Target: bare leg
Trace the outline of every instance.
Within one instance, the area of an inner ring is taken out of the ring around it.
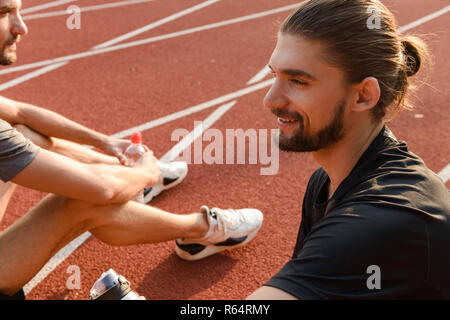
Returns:
[[[100,240],[112,245],[125,245],[145,243],[153,243],[171,240],[178,238],[197,238],[202,236],[208,231],[208,223],[205,216],[199,213],[184,215],[173,214],[145,205],[140,204],[132,201],[118,205],[98,206],[79,201],[67,199],[56,195],[49,195],[6,230],[0,233],[0,292],[7,294],[13,294],[22,288],[43,266],[55,253],[73,239],[84,232],[89,231]]]
[[[203,236],[209,228],[205,215],[198,213],[183,215],[174,214],[132,201],[118,205],[99,206],[54,195],[48,195],[25,215],[15,222],[12,226],[0,233],[0,292],[7,294],[14,294],[24,286],[45,264],[51,257],[69,242],[84,232],[89,231],[96,237],[102,241],[112,245],[124,245],[161,242],[181,238],[197,238]],[[118,159],[100,153],[68,141],[46,137],[23,125],[14,126],[36,144],[51,151],[61,153],[81,162],[119,164]],[[0,186],[0,217],[2,217],[8,203],[15,188],[14,183],[5,183]]]
[[[0,181],[0,223],[2,220],[9,202],[14,191],[16,187],[15,183],[9,182],[5,183]]]

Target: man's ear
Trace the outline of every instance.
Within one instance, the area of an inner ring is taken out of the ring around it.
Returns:
[[[378,102],[380,98],[380,87],[377,79],[373,77],[367,77],[357,85],[356,90],[356,102],[353,106],[352,110],[355,112],[360,112],[372,109]]]

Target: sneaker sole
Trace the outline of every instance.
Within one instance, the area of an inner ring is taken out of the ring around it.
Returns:
[[[240,243],[236,245],[232,246],[222,246],[210,245],[206,246],[203,250],[198,253],[193,255],[186,251],[179,248],[177,244],[175,249],[176,253],[181,259],[189,261],[194,261],[203,259],[207,257],[226,250],[230,250],[238,248],[243,246],[250,242],[256,235],[260,229],[262,224],[254,231],[248,235],[247,239]]]

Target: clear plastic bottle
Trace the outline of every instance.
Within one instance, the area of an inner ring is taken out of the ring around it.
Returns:
[[[133,166],[138,165],[142,158],[142,156],[145,152],[145,149],[142,144],[142,134],[139,132],[135,132],[137,133],[133,133],[131,138],[132,144],[127,148],[125,152],[125,156],[127,157],[127,165],[129,166]],[[143,190],[138,193],[134,199],[136,201],[142,203],[144,203],[144,190]]]
[[[100,278],[96,281],[90,291],[89,300],[146,300],[145,297],[141,296],[136,292],[131,289],[129,281],[122,276],[116,273],[113,269],[109,269],[108,271],[103,273]]]

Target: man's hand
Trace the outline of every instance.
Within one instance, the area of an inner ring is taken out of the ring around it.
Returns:
[[[102,150],[107,154],[112,156],[117,157],[122,165],[125,165],[127,159],[125,155],[125,151],[132,143],[130,140],[120,139],[108,137],[103,143],[101,147]]]
[[[147,185],[148,187],[160,181],[161,177],[161,173],[157,164],[157,159],[152,152],[147,146],[143,145],[146,151],[142,157],[142,160],[135,166],[142,169],[148,177],[149,181]],[[104,143],[102,147],[103,151],[108,154],[117,157],[122,165],[127,165],[128,161],[127,157],[125,155],[125,151],[132,143],[130,140],[120,139],[108,137],[108,138]]]
[[[147,187],[151,186],[161,181],[161,173],[159,168],[157,164],[157,159],[154,155],[152,151],[146,146],[144,144],[144,147],[146,151],[142,157],[142,160],[138,163],[136,167],[141,168],[148,176],[148,182]]]

